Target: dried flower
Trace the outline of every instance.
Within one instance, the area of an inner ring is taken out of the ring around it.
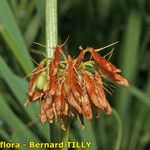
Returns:
[[[94,108],[98,111],[98,116],[101,111],[105,111],[109,115],[111,115],[112,111],[110,106],[107,100],[105,95],[105,91],[109,92],[106,84],[103,80],[107,77],[113,81],[124,86],[130,87],[128,81],[119,74],[121,70],[117,68],[107,60],[97,53],[95,49],[91,48],[87,48],[84,50],[80,47],[81,51],[78,57],[74,59],[70,56],[67,56],[63,53],[61,45],[56,45],[54,55],[52,59],[51,58],[49,64],[46,68],[46,59],[42,60],[36,68],[34,69],[32,77],[29,84],[29,99],[25,103],[26,106],[30,102],[41,101],[41,111],[39,115],[42,123],[45,123],[47,119],[51,123],[58,120],[60,118],[62,122],[62,129],[65,130],[65,121],[68,117],[72,117],[76,118],[79,116],[83,129],[84,127],[83,116],[88,120],[92,120],[92,109]],[[41,79],[42,74],[48,74],[48,75],[44,81],[45,85],[40,88],[36,85],[40,77]],[[83,61],[86,52],[90,52],[91,56],[90,60],[85,62]],[[64,58],[64,61],[60,60],[61,54]],[[93,69],[91,71],[89,67]]]

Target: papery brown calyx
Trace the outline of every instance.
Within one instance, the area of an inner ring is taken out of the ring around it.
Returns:
[[[105,77],[107,77],[113,81],[124,86],[130,87],[127,80],[119,74],[122,71],[104,58],[92,48],[87,48],[84,50],[80,47],[81,52],[80,52],[79,56],[73,59],[70,55],[66,56],[63,52],[61,45],[56,45],[54,55],[49,61],[48,66],[45,66],[45,59],[39,63],[39,65],[34,69],[32,77],[29,83],[29,91],[28,93],[29,97],[25,104],[26,106],[30,102],[35,102],[39,100],[41,103],[41,108],[39,116],[43,124],[47,121],[51,123],[56,122],[60,119],[62,124],[61,127],[64,131],[66,129],[65,126],[66,122],[70,117],[76,120],[77,116],[80,119],[82,127],[85,128],[84,121],[84,116],[88,120],[92,120],[93,116],[92,112],[96,107],[98,114],[102,111],[106,112],[109,115],[111,115],[112,111],[110,106],[107,100],[105,92],[107,92],[110,90],[105,87],[106,83],[104,83]],[[43,71],[47,74],[46,79],[44,79],[45,85],[40,88],[37,85],[36,81],[40,78]],[[86,52],[90,52],[91,56],[89,61],[84,61],[84,59]],[[60,60],[61,54],[64,58],[64,61]],[[88,69],[89,66],[91,70]]]
[[[101,72],[110,79],[115,82],[124,86],[130,87],[129,83],[128,82],[125,78],[118,74],[120,71],[121,73],[121,70],[117,68],[112,64],[100,55],[92,48],[88,48],[91,53],[91,54],[93,57],[97,65],[100,69]]]

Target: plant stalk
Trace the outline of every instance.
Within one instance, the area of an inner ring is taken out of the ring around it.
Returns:
[[[46,51],[47,57],[52,58],[53,56],[54,51],[56,46],[58,42],[58,34],[57,17],[57,0],[46,0],[46,45],[47,47]],[[59,127],[61,126],[59,122],[51,124],[50,125],[50,138],[51,142],[61,142],[63,140],[64,142],[65,143],[68,141],[69,137],[69,121],[67,124],[67,128],[66,126],[67,131],[63,133],[62,134],[62,129]],[[68,149],[67,147],[65,148],[64,146],[63,150],[67,150]],[[61,138],[63,137],[63,139]]]
[[[118,128],[117,126],[118,131],[117,135],[118,133],[117,137],[114,149],[116,150],[120,150],[122,138],[122,133],[123,135],[122,130],[123,130],[122,127],[122,123],[119,115],[117,111],[113,108],[112,108],[114,119],[115,117],[116,121]]]
[[[46,51],[47,57],[52,58],[53,56],[54,51],[54,47],[55,47],[58,41],[58,33],[57,28],[58,30],[57,23],[57,0],[46,0],[46,15],[45,13],[46,17],[46,44],[47,48]],[[60,140],[60,136],[57,134],[61,134],[60,132],[62,131],[58,131],[56,126],[53,122],[53,124],[50,124],[50,140],[53,142],[58,142]]]
[[[58,34],[57,19],[57,0],[46,0],[46,44],[47,48],[46,50],[47,56],[51,58],[52,57],[54,52],[54,48],[56,45],[58,41]]]

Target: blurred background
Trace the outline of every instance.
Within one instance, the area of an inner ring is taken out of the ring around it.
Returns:
[[[91,149],[96,150],[102,149],[103,150],[119,149],[128,150],[146,150],[150,149],[150,99],[150,0],[62,0],[58,0],[58,25],[59,43],[64,42],[69,34],[69,40],[67,43],[68,53],[72,56],[76,56],[80,53],[78,48],[81,44],[84,47],[91,46],[95,48],[99,48],[114,42],[119,41],[115,48],[111,61],[122,70],[122,75],[131,83],[132,87],[128,89],[117,85],[112,96],[107,96],[109,102],[113,108],[113,115],[109,117],[102,113],[97,120],[95,116],[91,123],[85,120],[86,129],[82,131],[81,126],[77,121],[71,125],[70,140],[79,141],[92,141]],[[41,125],[37,115],[39,112],[39,104],[31,104],[25,109],[23,105],[27,98],[28,84],[28,80],[24,77],[31,72],[36,65],[31,58],[38,62],[44,57],[31,52],[32,48],[45,52],[45,49],[34,44],[33,42],[37,42],[45,44],[45,0],[0,0],[0,140],[11,142],[17,141],[23,143],[30,141],[35,141],[44,142],[49,141],[49,124]],[[109,48],[100,53],[103,55],[106,54],[111,50]]]

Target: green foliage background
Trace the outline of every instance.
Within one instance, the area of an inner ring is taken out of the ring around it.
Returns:
[[[150,148],[150,120],[149,116],[150,98],[150,0],[65,0],[58,0],[58,13],[59,39],[60,43],[65,40],[68,35],[70,36],[67,46],[69,55],[76,56],[79,52],[78,46],[82,45],[84,47],[91,46],[95,48],[99,48],[108,44],[118,41],[111,61],[117,66],[122,69],[122,75],[128,79],[132,86],[129,90],[118,85],[112,97],[108,96],[108,100],[113,107],[113,115],[109,117],[103,114],[98,119],[94,119],[90,122],[85,121],[86,127],[83,132],[78,121],[71,125],[70,140],[81,141],[92,141],[92,145],[91,149],[95,150],[98,149],[108,149],[141,150]],[[41,125],[37,115],[39,112],[39,104],[31,104],[25,109],[23,105],[27,98],[28,80],[24,78],[35,66],[31,58],[31,56],[38,62],[44,57],[31,53],[31,48],[37,49],[44,52],[46,50],[32,43],[34,42],[45,43],[45,0],[0,0],[0,140],[8,141],[12,142],[17,141],[24,143],[31,141],[45,142],[50,141],[49,136],[49,124]],[[109,52],[111,50],[106,48],[102,54]]]

